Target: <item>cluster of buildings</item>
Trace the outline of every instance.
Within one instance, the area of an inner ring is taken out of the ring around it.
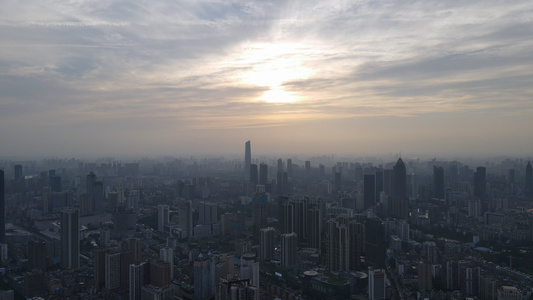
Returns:
[[[518,159],[484,163],[473,169],[459,162],[408,160],[398,157],[389,163],[375,158],[359,162],[339,162],[328,156],[310,158],[302,161],[295,157],[286,160],[266,157],[252,158],[250,141],[245,144],[245,159],[204,158],[144,160],[124,163],[105,158],[97,163],[68,160],[0,162],[0,219],[1,300],[19,296],[48,299],[276,299],[529,299],[533,291],[533,180],[531,162]]]

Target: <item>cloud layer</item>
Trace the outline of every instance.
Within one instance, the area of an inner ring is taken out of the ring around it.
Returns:
[[[0,15],[0,138],[9,142],[2,147],[5,155],[157,154],[239,152],[245,140],[252,139],[265,152],[335,153],[408,151],[447,153],[531,155],[533,147],[533,106],[533,4],[525,1],[362,1],[56,1],[5,1]]]

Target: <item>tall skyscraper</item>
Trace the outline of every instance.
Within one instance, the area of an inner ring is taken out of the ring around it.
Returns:
[[[129,264],[129,300],[141,300],[141,290],[144,285],[148,283],[149,263],[143,262],[137,265],[135,264]]]
[[[444,169],[443,167],[433,166],[433,173],[434,197],[439,199],[443,199],[445,198],[444,177]]]
[[[531,164],[529,160],[526,167],[525,184],[525,189],[526,195],[533,196],[533,169]]]
[[[35,239],[36,240],[31,240],[28,244],[28,260],[30,269],[38,269],[45,272],[47,268],[47,251],[46,244],[43,240],[39,240]]]
[[[488,203],[486,195],[486,168],[484,167],[477,167],[476,171],[474,173],[474,197],[478,198],[480,202],[481,206],[480,214],[481,213],[482,214],[488,210]]]
[[[4,170],[0,168],[0,242],[1,244],[5,244],[5,187],[4,174]]]
[[[264,163],[261,163],[259,169],[259,184],[267,186],[266,185],[268,181],[268,165]]]
[[[293,172],[292,159],[287,159],[287,172],[289,177],[293,177]]]
[[[289,268],[293,266],[297,263],[297,248],[298,238],[295,232],[291,233],[283,234],[281,236],[281,268]]]
[[[267,227],[267,215],[268,199],[269,195],[263,191],[259,191],[254,194],[252,200],[254,219],[254,230],[253,232],[255,237],[258,237],[260,233],[260,229]]]
[[[250,174],[251,156],[251,146],[250,141],[247,141],[245,144],[245,155],[244,168],[244,172],[245,176],[249,175]]]
[[[160,232],[164,232],[165,225],[166,226],[169,222],[169,206],[167,205],[161,204],[157,206],[158,208],[158,231]]]
[[[170,264],[170,275],[171,281],[174,277],[174,258],[173,249],[169,247],[164,247],[160,249],[160,260],[167,262]]]
[[[407,196],[406,183],[407,185],[406,178],[406,168],[404,163],[402,159],[400,157],[397,162],[393,168],[393,186],[392,195],[393,197],[397,197],[405,201]]]
[[[386,299],[386,287],[385,289],[386,275],[383,269],[371,269],[371,267],[368,271],[368,295],[370,300],[382,300]]]
[[[372,218],[366,220],[364,228],[365,228],[365,244],[364,248],[366,256],[365,256],[367,264],[376,266],[377,267],[382,267],[385,265],[386,255],[385,232],[384,224],[382,220],[378,218]]]
[[[259,183],[258,170],[258,166],[255,164],[250,164],[250,167],[249,180],[253,183],[254,187]]]
[[[17,183],[23,179],[23,170],[22,166],[23,165],[18,164],[14,165],[14,178]]]
[[[377,170],[375,173],[375,203],[379,203],[380,201],[380,194],[384,189],[384,174],[383,170]]]
[[[376,194],[375,175],[364,175],[364,209],[367,209],[375,205]]]
[[[260,259],[263,261],[269,261],[274,258],[274,248],[275,229],[272,227],[268,227],[266,228],[262,228],[260,231]]]
[[[215,274],[216,276],[215,262],[213,258],[209,254],[206,256],[200,254],[193,264],[194,270],[194,286],[195,290],[194,295],[194,300],[206,300],[211,299],[215,296],[216,288],[216,281]]]
[[[68,209],[61,211],[61,263],[63,268],[68,269],[75,269],[79,268],[79,255],[80,251],[79,234],[79,215],[77,209]]]

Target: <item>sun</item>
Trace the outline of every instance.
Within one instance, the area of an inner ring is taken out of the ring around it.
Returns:
[[[289,92],[285,91],[282,87],[275,87],[263,93],[263,94],[260,98],[256,99],[259,100],[271,103],[290,103],[294,102],[298,100],[298,97]]]
[[[249,49],[244,52],[240,63],[250,67],[248,71],[243,73],[241,78],[244,83],[269,88],[256,100],[272,103],[290,103],[298,101],[301,97],[293,91],[288,91],[284,85],[287,81],[305,79],[310,76],[311,70],[304,66],[304,57],[309,48],[299,44],[255,44],[245,48]]]

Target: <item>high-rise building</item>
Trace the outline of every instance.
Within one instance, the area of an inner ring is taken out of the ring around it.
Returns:
[[[207,202],[201,202],[198,207],[199,215],[199,217],[198,224],[203,225],[209,225],[213,224],[218,223],[218,207],[216,204]]]
[[[23,170],[22,165],[18,164],[17,164],[15,165],[14,166],[14,178],[16,182],[20,182],[23,178]]]
[[[249,279],[252,286],[259,287],[260,283],[259,268],[260,263],[256,261],[256,257],[255,253],[245,253],[241,258],[240,262],[241,262],[239,270],[241,271],[239,275],[240,279]]]
[[[406,201],[407,194],[406,183],[407,185],[406,178],[406,168],[403,161],[400,157],[397,162],[393,168],[393,189],[391,193],[392,197],[397,197],[405,201]]]
[[[386,275],[383,269],[375,269],[369,268],[368,273],[368,295],[370,300],[382,300],[386,299],[386,287],[385,289]]]
[[[375,204],[376,194],[375,175],[364,175],[364,209],[367,209],[374,206]]]
[[[171,284],[171,278],[170,263],[163,261],[151,261],[150,264],[150,281],[152,285],[162,288],[167,286]]]
[[[245,176],[249,175],[250,174],[251,156],[251,146],[250,141],[247,141],[245,144],[245,155],[244,168],[244,172]]]
[[[293,177],[293,172],[292,159],[287,159],[287,172],[289,177]]]
[[[321,250],[322,238],[322,215],[320,206],[321,205],[317,204],[313,207],[308,209],[307,215],[307,219],[306,223],[308,227],[307,234],[307,238],[309,242],[309,246],[316,249]]]
[[[529,160],[526,166],[525,183],[525,191],[526,195],[533,196],[533,168]]]
[[[68,269],[75,269],[79,268],[79,255],[80,251],[79,234],[79,215],[77,209],[68,209],[61,211],[61,264],[63,268]]]
[[[47,265],[47,251],[46,244],[43,240],[39,240],[35,239],[36,240],[31,240],[28,244],[28,260],[30,269],[38,269],[46,273]]]
[[[139,264],[129,264],[129,300],[141,300],[141,294],[142,286],[148,283],[149,275],[149,263],[143,262]]]
[[[216,290],[216,279],[215,262],[213,258],[210,254],[206,256],[199,254],[198,258],[194,261],[193,265],[194,269],[194,300],[206,300],[214,298]]]
[[[268,199],[269,195],[263,191],[261,192],[256,192],[253,197],[252,200],[254,219],[254,236],[258,238],[260,229],[267,227],[267,215]]]
[[[436,264],[437,262],[437,247],[435,242],[431,241],[427,241],[423,243],[422,255],[431,263]]]
[[[417,267],[418,279],[418,286],[419,290],[423,291],[430,290],[433,288],[432,283],[433,278],[432,275],[432,265],[428,262],[424,262],[420,261]]]
[[[262,185],[266,186],[266,185],[268,181],[268,165],[264,163],[261,163],[259,167],[259,184]]]
[[[57,175],[51,175],[53,176],[49,176],[49,185],[52,192],[61,192],[62,188],[62,186],[61,177]]]
[[[386,255],[385,230],[384,225],[382,220],[378,218],[371,218],[366,220],[364,228],[365,228],[365,244],[364,248],[365,252],[365,257],[367,264],[376,266],[380,268],[385,265]]]
[[[164,232],[166,224],[167,226],[169,222],[169,206],[167,205],[161,204],[157,206],[158,208],[158,231],[160,232]]]
[[[188,200],[179,204],[178,209],[179,216],[178,223],[179,228],[183,229],[186,233],[187,237],[191,238],[193,235],[192,214],[193,209],[192,208],[192,201]]]
[[[380,201],[380,194],[384,189],[384,174],[383,170],[377,170],[375,173],[375,203],[379,203]]]
[[[117,252],[118,253],[105,253],[105,288],[109,290],[115,290],[120,287],[121,279],[121,253]]]
[[[331,219],[326,222],[326,231],[327,249],[326,253],[327,257],[326,261],[329,269],[336,271],[348,271],[350,262],[349,253],[349,230],[346,222],[346,218],[340,217],[336,219]]]
[[[249,181],[253,183],[254,187],[259,183],[258,170],[258,166],[255,164],[250,164],[249,169],[250,169],[249,176]]]
[[[293,266],[297,263],[297,259],[296,255],[297,253],[297,248],[298,238],[295,232],[290,233],[281,234],[281,268],[289,268]]]
[[[305,161],[305,174],[307,179],[309,179],[311,175],[311,162],[309,161]]]
[[[168,262],[170,265],[170,275],[171,281],[174,277],[174,256],[173,249],[169,247],[164,247],[160,249],[160,260],[166,262]]]
[[[0,168],[0,243],[4,244],[5,242],[5,189],[4,170]]]
[[[268,227],[266,228],[261,228],[260,233],[260,259],[263,261],[269,261],[274,258],[274,254],[275,240],[274,242],[275,234],[275,229],[272,227]]]
[[[486,168],[484,167],[477,167],[476,171],[474,173],[474,197],[478,198],[480,201],[481,206],[481,210],[480,213],[482,214],[488,210],[488,202],[486,196]]]
[[[434,193],[434,197],[440,199],[444,199],[445,197],[444,176],[444,167],[434,166],[433,169],[433,177]]]

